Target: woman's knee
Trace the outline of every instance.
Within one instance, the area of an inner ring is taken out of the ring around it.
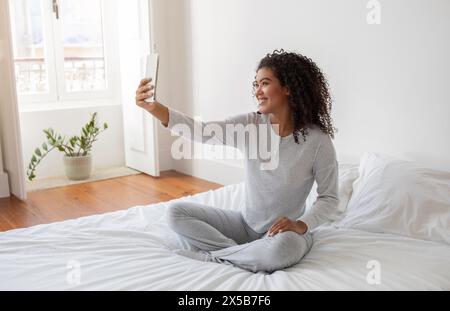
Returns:
[[[183,217],[185,214],[185,210],[181,203],[180,202],[170,202],[167,207],[166,212],[166,217],[168,226],[172,228],[176,228],[180,221]]]
[[[301,260],[308,250],[308,246],[304,237],[297,233],[292,231],[286,231],[278,234],[271,238],[272,242],[267,249],[267,253],[262,260],[261,264],[263,269],[268,272],[272,272],[278,270],[291,266],[297,263]]]

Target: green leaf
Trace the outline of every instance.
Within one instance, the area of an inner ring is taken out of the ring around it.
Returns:
[[[35,154],[40,157],[42,156],[42,154],[39,148],[36,148],[35,150]]]
[[[33,155],[31,160],[33,163],[37,162],[37,159],[35,155]]]
[[[103,126],[104,129],[107,129],[108,128],[108,124],[105,122]]]
[[[48,148],[46,143],[44,143],[43,142],[42,147],[45,151],[48,151]]]

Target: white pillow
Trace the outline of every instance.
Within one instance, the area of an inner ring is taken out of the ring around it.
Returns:
[[[398,234],[415,238],[443,242],[450,244],[450,173],[429,169],[412,162],[397,159],[377,153],[364,153],[361,159],[359,169],[359,176],[353,185],[353,192],[347,206],[347,212],[343,219],[337,223],[337,227],[344,227],[358,229],[373,232]]]
[[[352,164],[348,163],[342,164],[340,162],[338,170],[339,174],[338,181],[339,179],[338,192],[339,201],[338,210],[345,213],[347,205],[352,193],[352,186],[353,182],[357,179],[358,175],[358,164]],[[308,210],[312,207],[318,196],[317,189],[317,184],[315,181],[308,196],[305,203],[306,204],[305,209]]]

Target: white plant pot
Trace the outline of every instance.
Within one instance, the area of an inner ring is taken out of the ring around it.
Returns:
[[[71,180],[84,180],[89,178],[91,174],[92,168],[92,159],[91,154],[84,156],[78,156],[70,157],[64,154],[64,167],[67,178]]]

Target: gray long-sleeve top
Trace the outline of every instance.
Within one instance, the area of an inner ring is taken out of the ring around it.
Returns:
[[[293,135],[282,137],[276,134],[275,129],[276,125],[271,123],[269,115],[252,112],[237,115],[229,117],[224,120],[204,122],[190,117],[172,108],[169,108],[169,120],[167,128],[176,134],[195,142],[232,146],[243,152],[245,161],[245,202],[242,214],[245,220],[254,231],[261,233],[266,232],[279,217],[286,217],[292,220],[302,220],[307,226],[309,232],[323,223],[336,219],[339,215],[338,206],[338,164],[334,147],[329,135],[321,131],[319,127],[315,125],[309,127],[305,142],[299,134],[299,144],[295,143]],[[311,209],[305,211],[305,202],[313,185],[316,179],[318,196]]]

